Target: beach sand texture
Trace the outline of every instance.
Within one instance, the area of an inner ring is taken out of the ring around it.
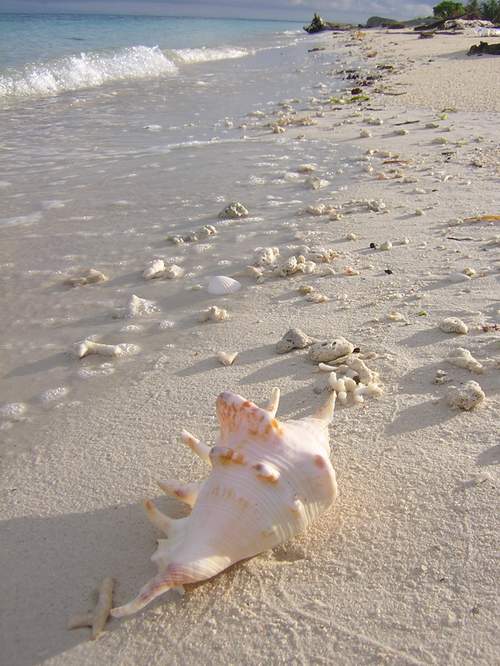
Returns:
[[[500,650],[498,627],[499,378],[498,220],[466,221],[484,215],[499,215],[500,58],[464,56],[473,39],[444,35],[421,41],[412,33],[371,32],[358,41],[347,35],[326,35],[316,42],[339,54],[337,69],[361,56],[363,69],[391,63],[396,68],[371,87],[358,115],[356,105],[311,105],[316,126],[287,128],[284,138],[303,147],[300,161],[328,163],[327,142],[333,142],[349,165],[347,186],[332,196],[327,186],[313,193],[316,204],[333,202],[343,216],[331,220],[287,208],[279,234],[268,233],[268,246],[279,246],[284,257],[302,246],[335,248],[334,275],[313,274],[263,280],[239,276],[244,288],[223,298],[207,296],[206,291],[181,291],[184,277],[167,285],[178,321],[140,367],[140,353],[134,372],[104,376],[74,409],[49,410],[33,421],[2,429],[0,589],[2,662],[9,666],[118,664],[125,666],[172,664],[420,664],[497,664]],[[304,350],[276,355],[275,343],[294,325],[320,340],[344,336],[365,351],[377,352],[371,364],[380,374],[384,395],[358,405],[338,406],[330,432],[340,497],[308,532],[281,547],[241,563],[213,579],[187,589],[184,597],[171,591],[135,617],[112,621],[98,641],[89,641],[89,629],[66,630],[68,617],[92,607],[92,592],[107,575],[116,579],[115,605],[127,602],[155,571],[150,559],[158,535],[145,517],[140,501],[151,497],[164,512],[180,517],[186,509],[159,494],[155,479],[199,480],[208,470],[178,439],[183,427],[212,444],[216,433],[215,398],[227,388],[263,405],[275,385],[283,392],[278,418],[309,415],[326,398],[312,390],[322,382]],[[222,226],[214,240],[229,258],[239,236],[268,213],[280,217],[262,184],[256,220]],[[486,395],[483,405],[469,412],[450,408],[445,399],[449,386],[476,379]],[[444,360],[457,347],[467,348],[484,367],[479,374]],[[165,319],[169,304],[156,284],[147,288],[138,271],[125,277],[147,297],[160,301]],[[229,310],[230,319],[217,323],[197,323],[199,312],[213,303]],[[445,317],[459,317],[470,329],[466,335],[444,333],[438,326]],[[110,302],[109,283],[86,286],[85,298]],[[330,299],[323,303],[310,303],[297,290],[300,285],[311,285]],[[349,210],[347,201],[383,200],[386,208]],[[224,368],[215,357],[219,351],[239,351],[235,364]],[[271,134],[268,116],[248,132]],[[5,252],[19,252],[19,240],[11,230]],[[230,275],[250,264],[251,257],[228,267]],[[298,166],[291,151],[288,172]],[[292,186],[305,188],[305,176]],[[388,240],[393,249],[379,249]]]

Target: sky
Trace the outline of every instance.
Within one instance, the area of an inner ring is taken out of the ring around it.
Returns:
[[[31,0],[0,0],[0,12],[55,12],[70,13],[74,12],[124,14],[141,14],[210,17],[286,19],[306,21],[310,19],[315,11],[321,14],[325,19],[359,23],[374,15],[399,19],[421,16],[432,15],[432,5],[424,2],[397,0],[32,0]]]

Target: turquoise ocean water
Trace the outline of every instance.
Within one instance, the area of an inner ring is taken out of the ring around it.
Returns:
[[[285,46],[302,28],[297,22],[138,16],[77,15],[55,14],[46,15],[0,14],[0,100],[4,99],[39,97],[94,87],[119,81],[160,77],[176,74],[180,65],[242,57],[268,46]]]

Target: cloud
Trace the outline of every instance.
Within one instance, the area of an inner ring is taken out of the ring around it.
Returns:
[[[421,2],[401,2],[401,0],[288,0],[288,4],[295,8],[299,7],[303,10],[309,9],[311,13],[315,11],[324,14],[325,18],[344,20],[350,20],[363,21],[372,16],[392,17],[398,19],[413,18],[419,16],[432,15],[432,5]]]
[[[431,4],[419,2],[402,2],[398,0],[34,0],[0,0],[0,11],[31,12],[57,12],[66,13],[77,12],[122,13],[209,17],[275,18],[279,19],[306,20],[312,17],[313,12],[317,11],[327,19],[340,21],[363,22],[370,16],[375,15],[400,19],[433,14]]]

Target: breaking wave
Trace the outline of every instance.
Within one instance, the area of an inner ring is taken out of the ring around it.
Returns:
[[[88,52],[57,59],[49,62],[32,64],[20,69],[0,74],[0,99],[45,97],[67,92],[98,87],[108,83],[131,80],[154,78],[165,76],[175,76],[178,72],[178,67],[182,65],[233,58],[241,58],[252,52],[241,48],[198,48],[164,51],[157,47],[135,46],[109,52]]]
[[[253,52],[243,48],[226,47],[224,48],[193,48],[179,49],[172,51],[174,58],[185,64],[189,64],[214,61],[226,59],[232,59],[244,57]]]

